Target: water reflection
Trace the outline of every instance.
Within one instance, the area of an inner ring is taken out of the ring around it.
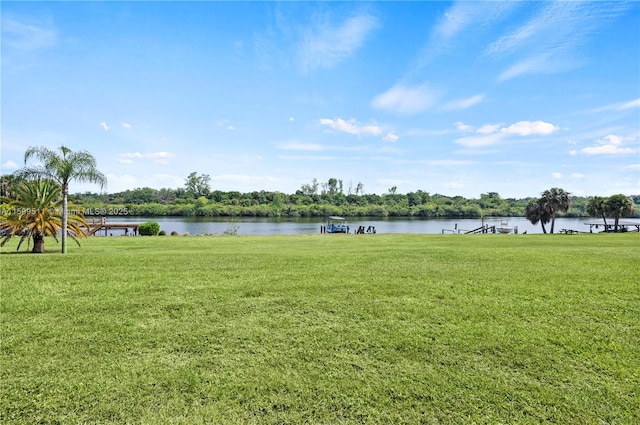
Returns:
[[[107,223],[118,223],[154,221],[160,223],[160,228],[168,234],[174,232],[193,235],[235,233],[239,235],[275,235],[320,233],[320,226],[327,224],[324,220],[317,218],[310,219],[258,218],[240,217],[236,218],[170,217],[107,217]],[[526,218],[520,217],[503,218],[495,217],[480,219],[431,219],[409,218],[374,218],[356,217],[348,220],[351,234],[355,232],[359,226],[374,226],[378,234],[401,233],[430,234],[453,233],[461,233],[486,225],[500,227],[502,220],[508,220],[509,226],[519,233],[543,233],[540,224],[533,226]],[[572,229],[584,232],[590,229],[584,224],[589,218],[557,218],[555,228],[556,232],[562,229]],[[114,231],[110,234],[117,235],[123,235],[124,231]]]

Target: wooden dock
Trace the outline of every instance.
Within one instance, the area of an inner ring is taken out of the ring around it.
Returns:
[[[115,229],[124,229],[125,235],[128,235],[130,230],[132,235],[136,236],[139,235],[138,228],[143,223],[108,223],[105,217],[101,217],[99,221],[93,218],[92,222],[86,222],[89,226],[89,231],[87,232],[87,236],[91,236],[101,231],[104,231],[104,236],[108,236],[109,231]]]

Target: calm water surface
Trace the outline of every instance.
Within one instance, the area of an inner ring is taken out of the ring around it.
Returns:
[[[155,221],[159,223],[162,230],[169,234],[174,231],[180,234],[188,233],[192,235],[211,234],[221,234],[232,231],[239,235],[268,235],[307,234],[320,233],[320,227],[326,224],[326,221],[319,218],[309,219],[286,219],[238,217],[234,219],[227,217],[222,218],[198,217],[128,217],[107,217],[107,223],[117,223]],[[526,218],[520,217],[502,218],[494,217],[482,219],[447,219],[369,218],[361,217],[347,220],[352,234],[360,226],[375,226],[377,233],[410,233],[421,234],[462,233],[468,230],[476,229],[484,224],[500,227],[502,220],[508,220],[509,227],[517,228],[517,233],[543,233],[540,225],[533,226]],[[562,229],[571,229],[588,232],[590,227],[584,224],[590,218],[557,218],[555,226],[556,233]],[[122,235],[125,231],[113,230],[112,235]],[[547,225],[547,232],[551,226]]]

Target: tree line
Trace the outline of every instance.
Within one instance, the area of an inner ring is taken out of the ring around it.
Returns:
[[[495,192],[482,193],[478,199],[430,193],[422,190],[401,194],[393,187],[384,194],[365,194],[362,183],[345,185],[340,179],[332,178],[325,183],[314,179],[292,194],[265,190],[248,192],[211,190],[209,175],[194,173],[187,177],[183,187],[155,189],[147,187],[133,189],[115,193],[77,193],[70,196],[75,205],[82,206],[89,215],[105,215],[109,211],[126,211],[127,215],[144,216],[263,217],[325,217],[329,215],[339,215],[351,217],[410,217],[433,218],[476,218],[494,216],[538,217],[537,222],[548,223],[545,211],[550,210],[549,216],[582,217],[608,215],[612,211],[602,208],[595,213],[590,203],[597,199],[601,202],[609,198],[573,196],[565,191],[568,207],[549,210],[538,198],[504,198]],[[0,190],[5,192],[18,183],[14,175],[0,178]],[[640,204],[640,195],[630,197],[615,195],[629,200],[633,211],[625,216],[636,216],[640,209],[632,207]]]

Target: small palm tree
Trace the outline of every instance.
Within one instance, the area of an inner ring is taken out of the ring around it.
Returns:
[[[66,240],[68,229],[68,202],[69,182],[74,181],[96,183],[103,189],[108,180],[96,167],[96,160],[91,154],[85,151],[73,151],[65,146],[61,146],[58,153],[45,147],[29,147],[25,153],[25,168],[17,172],[18,176],[28,179],[36,178],[51,179],[60,185],[63,199],[62,212],[62,241],[61,252],[66,254]],[[32,158],[39,160],[43,164],[33,167],[26,167],[27,161]]]
[[[605,207],[606,213],[610,214],[615,220],[614,224],[616,233],[618,231],[619,221],[620,217],[631,215],[633,213],[634,207],[632,200],[628,197],[623,194],[616,194],[618,195],[613,195],[606,199],[605,203]]]
[[[560,211],[564,212],[568,211],[570,206],[570,202],[569,197],[570,193],[562,189],[558,188],[552,188],[545,191],[542,194],[541,200],[546,204],[549,211],[551,215],[551,226],[550,233],[553,234],[554,233],[554,229],[556,214]]]
[[[59,205],[61,198],[61,187],[50,180],[23,181],[16,189],[15,193],[16,199],[9,204],[10,209],[5,221],[0,224],[1,247],[14,236],[20,236],[20,241],[17,247],[17,251],[25,239],[29,241],[33,240],[33,253],[44,253],[44,236],[51,236],[58,242],[57,236],[62,228],[62,217]],[[74,214],[68,217],[68,233],[78,244],[77,237],[86,235],[83,227],[88,227],[81,214]]]
[[[533,200],[528,203],[525,210],[525,215],[528,220],[535,226],[539,221],[542,227],[543,233],[547,233],[545,225],[547,223],[551,220],[551,214],[546,204],[541,198],[537,200]]]
[[[607,213],[607,207],[606,205],[607,199],[599,196],[594,196],[589,198],[586,209],[586,211],[590,216],[595,217],[601,217],[604,222],[605,230],[607,227],[606,215]]]

